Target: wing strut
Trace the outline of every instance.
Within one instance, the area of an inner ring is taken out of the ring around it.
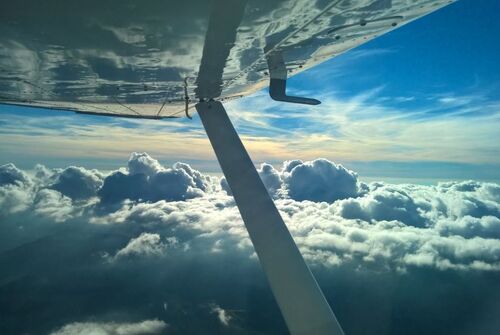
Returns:
[[[214,0],[209,20],[195,92],[199,102],[195,106],[229,185],[262,266],[291,335],[344,335],[342,330],[313,276],[303,259],[285,224],[267,191],[231,122],[222,104],[214,99],[220,96],[222,91],[222,76],[226,62],[236,38],[237,31],[243,17],[247,0]]]
[[[340,335],[344,334],[337,320],[316,281],[306,264],[285,224],[259,176],[257,171],[233,126],[222,104],[216,101],[205,101],[197,103],[196,108],[226,178],[260,261],[289,330],[292,335]]]

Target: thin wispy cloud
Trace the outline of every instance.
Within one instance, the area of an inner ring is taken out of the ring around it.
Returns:
[[[499,164],[500,152],[495,139],[499,139],[500,115],[500,102],[485,99],[484,95],[455,96],[438,93],[430,97],[431,103],[421,107],[413,107],[415,98],[408,99],[411,105],[392,106],[387,104],[388,98],[384,94],[384,86],[379,86],[347,98],[331,94],[317,96],[323,101],[322,105],[310,107],[272,103],[264,91],[252,97],[228,103],[227,109],[255,161],[278,161],[300,157],[307,159],[322,157],[344,161],[439,161],[478,164]],[[177,157],[184,160],[211,161],[214,156],[201,124],[196,117],[193,121],[109,120],[90,119],[88,124],[86,117],[60,116],[27,117],[13,114],[0,114],[2,122],[0,150],[6,155],[14,155],[20,146],[26,156],[38,155],[42,146],[46,157],[104,157],[108,159],[121,157],[128,152],[147,149],[160,157]]]

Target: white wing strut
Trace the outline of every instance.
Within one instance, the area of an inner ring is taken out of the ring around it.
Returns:
[[[344,334],[337,320],[316,281],[306,264],[285,224],[259,176],[257,171],[233,126],[222,104],[215,101],[197,103],[196,107],[224,174],[230,187],[259,259],[289,330],[292,335],[340,335]]]

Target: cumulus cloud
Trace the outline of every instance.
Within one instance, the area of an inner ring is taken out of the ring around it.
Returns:
[[[340,199],[344,199],[357,196],[358,192],[357,179],[357,174],[325,159],[317,159],[313,161],[301,163],[294,161],[290,162],[284,166],[286,173],[284,178],[284,184],[291,199],[299,201],[305,200],[318,201],[333,202]]]
[[[101,187],[103,178],[102,174],[95,170],[89,170],[79,167],[71,166],[58,173],[57,172],[56,180],[50,187],[55,190],[59,191],[60,193],[73,199],[84,199],[92,197],[96,195],[97,190]]]
[[[131,239],[125,247],[117,251],[113,258],[114,260],[119,259],[134,257],[147,257],[162,256],[165,252],[167,248],[176,246],[179,243],[175,237],[166,238],[163,242],[159,234],[151,233],[143,233],[137,237]]]
[[[270,195],[276,198],[291,198],[298,201],[308,200],[313,201],[322,201],[331,203],[339,199],[343,199],[357,196],[362,193],[366,185],[358,182],[356,173],[325,159],[315,159],[317,160],[304,162],[300,160],[293,160],[284,162],[280,171],[276,170],[271,164],[263,163],[257,170]],[[223,177],[220,184],[222,189],[230,195],[232,194],[229,186]]]
[[[187,164],[179,162],[178,162],[173,165],[173,169],[177,169],[182,170],[188,174],[192,179],[194,182],[195,186],[199,189],[203,191],[207,191],[210,187],[212,180],[209,176],[204,175]]]
[[[132,323],[104,322],[101,323],[97,322],[77,322],[66,325],[51,333],[51,335],[139,335],[160,334],[167,328],[167,324],[165,322],[158,320],[145,320],[140,322]]]
[[[30,180],[29,179],[29,178],[26,173],[25,173],[19,169],[13,164],[11,163],[7,163],[9,164],[1,165],[0,168],[0,186],[3,185],[12,184],[25,183]]]
[[[135,152],[131,154],[128,163],[128,170],[131,175],[142,174],[149,177],[155,175],[160,172],[165,170],[158,161],[149,156],[147,153],[139,153]]]
[[[136,201],[140,200],[153,202],[161,200],[182,200],[202,196],[207,187],[207,181],[210,178],[204,178],[201,173],[193,169],[185,164],[179,163],[170,168],[163,168],[160,163],[145,153],[133,153],[130,158],[128,164],[128,174],[118,170],[105,178],[102,186],[98,194],[104,204],[113,204],[127,199]]]
[[[409,185],[388,185],[373,182],[365,195],[354,198],[339,200],[331,204],[307,201],[296,201],[292,199],[277,199],[277,205],[306,258],[316,264],[329,267],[345,264],[363,264],[367,266],[400,269],[411,267],[431,267],[443,270],[451,269],[464,270],[500,270],[500,242],[498,238],[498,216],[489,215],[495,206],[490,200],[491,184],[483,183],[472,192],[457,191],[457,187],[463,187],[465,183],[455,183],[456,187],[445,185],[431,186]],[[191,246],[213,251],[240,252],[244,251],[251,254],[252,249],[236,209],[229,200],[223,201],[224,197],[215,195],[211,198],[204,197],[193,199],[188,202],[160,203],[133,207],[125,206],[105,220],[127,222],[138,224],[171,226],[175,221],[177,232],[184,236],[191,236]],[[466,199],[476,198],[476,203],[484,209],[483,213],[456,208],[461,201],[467,207]],[[457,213],[466,215],[456,217]]]
[[[220,186],[222,190],[226,192],[227,195],[232,195],[232,192],[228,183],[225,177],[222,177],[220,181]]]
[[[0,239],[9,242],[9,250],[0,254],[0,312],[10,322],[0,326],[1,333],[27,333],[31,328],[16,308],[15,299],[22,299],[26,306],[37,306],[43,303],[58,311],[42,333],[69,334],[103,333],[120,334],[117,329],[130,314],[137,316],[132,320],[166,320],[169,334],[197,333],[201,328],[216,334],[237,333],[242,329],[263,333],[284,333],[277,309],[270,295],[249,238],[233,199],[225,192],[223,179],[206,175],[181,162],[167,168],[146,154],[133,154],[127,167],[107,174],[82,168],[50,169],[39,166],[33,174],[9,166],[5,169],[9,182],[0,185]],[[352,290],[365,290],[357,309],[381,302],[365,300],[379,292],[389,305],[399,309],[407,294],[420,296],[423,283],[430,289],[445,284],[453,289],[439,300],[452,301],[457,291],[464,292],[466,299],[478,299],[476,286],[495,287],[500,271],[500,188],[498,184],[474,181],[450,182],[431,185],[371,183],[365,184],[359,181],[356,174],[332,162],[321,159],[314,161],[287,161],[279,169],[263,163],[258,171],[309,265],[318,276],[320,283],[344,311],[343,322],[354,334],[359,320],[346,320],[345,309],[352,305]],[[120,322],[74,322],[61,327],[60,320],[93,320],[100,313],[105,316],[102,320],[120,320]],[[365,323],[381,334],[380,323],[366,318],[371,314],[356,313]],[[104,297],[98,305],[86,305],[96,291]],[[442,291],[432,291],[425,298],[430,307]],[[67,193],[62,185],[75,185],[76,194]],[[49,222],[64,228],[55,231],[43,226]],[[392,325],[398,332],[405,333],[405,325]],[[56,292],[58,299],[52,301],[47,292]],[[433,310],[451,312],[451,305]],[[63,300],[68,308],[61,309],[56,302]],[[425,318],[415,317],[410,322],[424,322]],[[396,289],[390,285],[394,283],[407,283]],[[423,329],[436,327],[430,320]],[[485,292],[481,299],[491,301],[490,296]],[[102,204],[114,204],[103,211]],[[261,294],[255,285],[266,288]],[[448,330],[459,326],[447,323]],[[58,290],[61,285],[72,289]],[[41,278],[32,282],[25,278]]]
[[[340,209],[341,216],[346,219],[358,219],[371,222],[371,220],[380,221],[399,221],[407,225],[416,226],[424,226],[426,222],[425,218],[421,216],[415,200],[408,194],[404,188],[399,187],[376,185],[365,197],[357,198],[351,198],[341,202]]]
[[[274,169],[272,165],[265,163],[263,163],[258,170],[259,175],[271,196],[275,196],[282,186],[282,182],[281,177],[278,171]]]
[[[486,215],[478,218],[467,215],[456,220],[443,220],[438,223],[438,229],[445,235],[458,235],[467,238],[479,237],[496,239],[500,239],[500,220],[498,217]]]
[[[33,210],[35,214],[53,219],[56,222],[63,222],[71,218],[73,212],[77,210],[72,205],[71,199],[67,197],[56,191],[48,189],[41,189],[37,194],[35,198],[34,203]]]
[[[302,160],[290,160],[288,161],[283,162],[282,171],[285,173],[290,173],[294,167],[304,164]]]
[[[23,186],[17,185],[10,185],[6,185],[0,186],[0,215],[6,215],[25,211],[29,208],[33,201],[33,194],[30,190]]]
[[[358,181],[356,173],[325,159],[318,159],[310,162],[286,161],[279,172],[270,164],[262,164],[258,171],[270,194],[277,199],[277,205],[303,253],[312,262],[326,266],[338,266],[347,262],[401,269],[418,266],[442,269],[500,270],[500,187],[496,184],[471,181],[442,183],[434,186],[373,183],[367,185]],[[3,166],[8,182],[0,188],[0,205],[4,213],[17,213],[30,209],[37,215],[61,222],[85,215],[91,223],[128,223],[154,230],[131,237],[126,244],[109,255],[112,260],[162,255],[181,238],[186,246],[214,252],[234,251],[252,254],[253,250],[234,203],[220,188],[228,190],[226,181],[205,175],[184,163],[177,163],[171,168],[166,168],[146,153],[132,153],[126,171],[115,171],[105,177],[100,172],[72,167],[62,170],[54,170],[50,178],[31,179],[27,174],[11,165]],[[101,204],[113,203],[118,205],[107,211],[100,211],[90,203],[74,203],[72,199],[84,199],[96,194]],[[169,227],[160,232],[158,227]]]

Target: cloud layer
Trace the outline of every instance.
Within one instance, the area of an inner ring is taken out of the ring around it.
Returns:
[[[405,184],[361,183],[356,173],[323,158],[308,162],[286,161],[279,171],[269,164],[262,164],[258,171],[269,192],[277,200],[277,205],[299,245],[310,259],[324,265],[336,265],[346,262],[360,262],[366,265],[379,262],[398,268],[410,266],[429,266],[444,269],[500,270],[500,185],[471,181],[442,183],[432,186]],[[208,249],[225,249],[238,248],[247,236],[225,180],[203,174],[182,163],[177,163],[167,169],[146,153],[132,153],[127,168],[107,174],[78,167],[50,170],[38,165],[36,175],[30,175],[11,164],[1,166],[2,185],[0,189],[0,204],[3,216],[16,213],[29,212],[50,221],[63,222],[73,218],[85,218],[89,223],[104,224],[132,223],[137,226],[162,226],[185,230],[191,244],[200,236]],[[155,232],[134,237],[122,250],[116,252],[114,256],[161,254],[166,248],[166,242]],[[208,241],[207,236],[214,236],[220,231],[227,238]],[[230,244],[232,240],[239,241],[235,247]]]
[[[0,279],[0,310],[10,320],[0,327],[0,331],[15,334],[30,330],[13,304],[14,297],[34,306],[50,298],[45,294],[58,286],[69,288],[54,294],[61,299],[73,299],[77,310],[61,310],[55,302],[46,308],[57,310],[56,317],[33,333],[54,334],[87,334],[98,332],[105,334],[179,334],[207,329],[218,333],[246,334],[252,331],[280,334],[285,328],[259,267],[251,244],[225,180],[204,174],[181,162],[167,168],[145,153],[132,153],[127,167],[111,172],[104,172],[77,167],[53,170],[38,165],[33,172],[22,171],[11,164],[0,166],[0,264],[4,270]],[[497,307],[484,291],[473,290],[472,285],[482,285],[500,277],[500,185],[473,181],[449,182],[434,185],[362,183],[356,173],[325,159],[311,161],[287,161],[278,169],[268,164],[261,164],[259,173],[308,263],[316,274],[328,298],[333,299],[348,330],[363,333],[370,329],[388,332],[362,312],[367,329],[362,328],[349,311],[350,289],[374,288],[357,303],[358,312],[366,308],[379,290],[388,294],[381,301],[397,308],[403,301],[404,287],[382,286],[405,279],[412,290],[416,290],[420,281],[437,288],[447,282],[450,287],[461,287],[466,297],[481,297],[492,303],[483,306],[486,312]],[[108,301],[97,308],[86,297],[101,291]],[[430,304],[436,295],[442,294],[451,301],[448,291],[435,292],[430,289],[420,293]],[[439,331],[429,318],[420,320],[414,318],[430,333]],[[398,331],[407,331],[405,324],[391,319],[386,322]],[[262,312],[273,316],[273,320],[264,321]],[[186,318],[199,317],[187,326]],[[33,276],[44,280],[27,280]],[[259,312],[257,306],[268,306]],[[459,312],[448,308],[447,313]],[[377,313],[390,313],[382,309]]]
[[[163,321],[155,320],[147,320],[135,323],[116,323],[112,322],[108,323],[94,323],[90,322],[82,323],[75,323],[69,324],[54,332],[50,335],[126,335],[137,335],[160,334],[165,330],[167,326]]]

